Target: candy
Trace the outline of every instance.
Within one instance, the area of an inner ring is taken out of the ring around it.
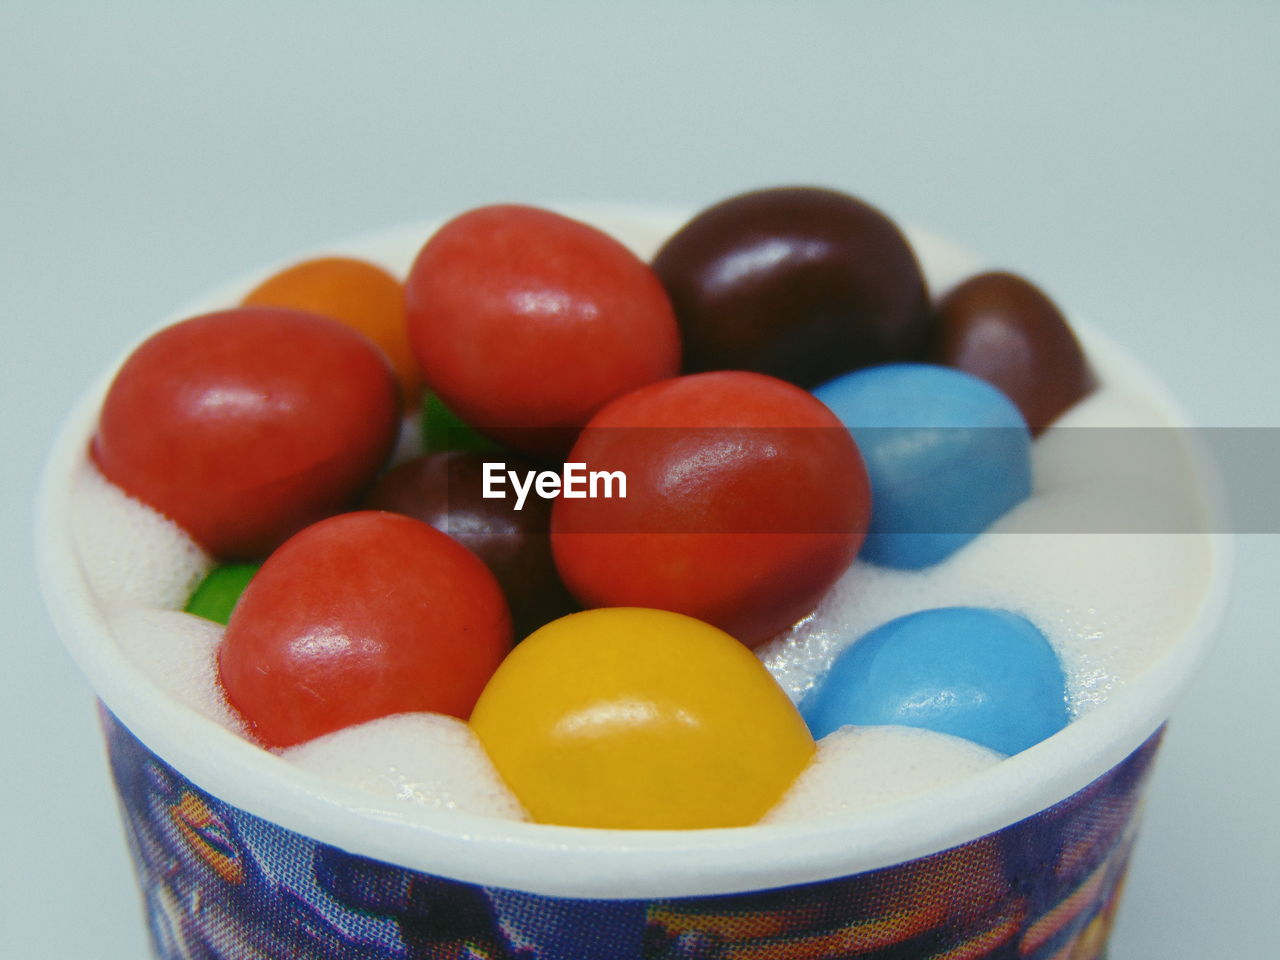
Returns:
[[[471,211],[444,225],[423,247],[406,280],[406,307],[412,345],[430,386],[462,421],[512,446],[535,452],[564,452],[578,430],[606,402],[631,389],[676,374],[680,361],[679,335],[667,296],[651,270],[616,240],[591,227],[551,212],[529,207],[498,205]]]
[[[330,317],[365,335],[385,352],[395,372],[406,408],[416,408],[422,388],[422,375],[409,344],[404,313],[402,285],[394,276],[372,263],[348,257],[324,257],[300,262],[268,278],[244,298],[243,305],[294,308]]]
[[[1093,383],[1084,355],[1071,329],[1053,302],[1039,289],[1021,277],[1009,273],[991,272],[972,277],[954,288],[938,306],[929,356],[932,361],[964,370],[998,387],[1015,402],[1035,436],[1092,389]]]
[[[509,602],[517,639],[577,608],[558,576],[552,556],[549,535],[551,501],[530,496],[519,511],[513,499],[484,498],[482,479],[485,457],[477,453],[455,451],[416,458],[399,465],[379,480],[365,500],[365,507],[410,515],[450,535],[479,556],[494,574]],[[506,466],[528,470],[532,465],[504,454]]]
[[[219,559],[260,558],[300,528],[342,508],[370,482],[391,452],[400,420],[397,390],[386,359],[367,339],[334,320],[300,311],[261,307],[245,307],[189,319],[158,332],[136,349],[119,370],[105,399],[90,453],[106,478],[176,522]]]
[[[634,608],[610,608],[577,613],[548,624],[521,643],[503,663],[481,695],[470,723],[505,781],[536,821],[574,826],[663,829],[736,826],[753,823],[774,804],[811,758],[815,746],[795,707],[753,654],[720,630],[688,617],[663,611]]]
[[[559,499],[552,512],[552,546],[562,579],[584,606],[644,606],[677,611],[708,621],[753,647],[807,615],[856,555],[871,509],[866,474],[854,443],[835,417],[809,393],[775,378],[742,371],[720,371],[677,378],[635,390],[605,407],[583,431],[569,458],[593,470],[618,471],[627,477],[626,499]]]
[[[981,608],[949,607],[921,611],[892,620],[859,639],[836,659],[827,675],[802,703],[802,711],[814,737],[820,738],[844,725],[891,724],[920,727],[965,738],[1005,754],[1014,754],[1038,743],[1064,727],[1068,721],[1064,676],[1057,657],[1041,632],[1025,618],[1008,611]]]
[[[401,712],[430,711],[464,718],[512,642],[510,616],[499,586],[483,563],[455,540],[419,521],[396,514],[368,511],[331,517],[302,531],[273,553],[247,587],[228,624],[218,658],[220,678],[228,699],[263,745],[287,747],[351,725]]]
[[[201,582],[188,600],[184,611],[224,625],[225,625],[244,590],[261,565],[257,563],[240,563],[220,566],[212,570]]]
[[[760,371],[809,388],[841,373],[867,365],[918,358],[928,330],[929,308],[925,283],[913,253],[896,226],[880,212],[853,197],[821,188],[784,188],[736,196],[702,212],[669,239],[652,262],[670,296],[685,339],[685,370],[740,369]]]
[[[452,450],[475,451],[492,451],[500,449],[498,445],[474,430],[457,418],[444,404],[436,394],[426,390],[423,398],[422,413],[422,435],[423,449],[429,453]]]
[[[870,477],[873,508],[868,534],[860,555],[869,561],[896,568],[919,569],[944,560],[1031,493],[1030,437],[1020,414],[1008,398],[989,384],[961,371],[925,364],[897,364],[849,373],[815,390],[815,395],[832,409],[857,440]]]

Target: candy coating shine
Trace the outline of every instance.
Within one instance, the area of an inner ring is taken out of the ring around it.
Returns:
[[[1017,404],[1034,436],[1043,431],[1052,421],[1092,390],[1093,380],[1082,350],[1069,326],[1055,304],[1033,284],[1011,273],[992,272],[974,276],[953,289],[939,305],[929,353],[933,361],[968,372],[998,387]]]
[[[1064,677],[1058,658],[1043,634],[1028,619],[1009,611],[985,608],[953,607],[924,610],[892,620],[867,634],[842,653],[802,707],[814,736],[819,738],[842,726],[890,724],[921,727],[962,737],[1002,753],[1013,754],[1030,747],[1063,728],[1068,721]]]
[[[515,205],[498,205],[471,210],[446,224],[429,239],[414,262],[405,284],[406,310],[411,343],[429,385],[456,416],[485,435],[532,453],[561,453],[571,445],[575,432],[605,403],[632,388],[674,375],[679,368],[680,342],[669,300],[650,268],[615,239],[587,225],[546,210]]]
[[[751,652],[719,629],[680,614],[640,608],[609,608],[573,614],[547,625],[520,644],[501,665],[476,705],[470,722],[503,778],[537,821],[585,827],[674,829],[735,826],[753,823],[774,805],[813,755],[815,746],[792,702]]]
[[[741,195],[712,207],[695,217],[669,240],[655,257],[653,266],[670,295],[685,341],[685,369],[690,372],[718,369],[740,369],[767,373],[808,388],[846,371],[873,364],[919,358],[930,318],[925,284],[914,255],[896,226],[875,208],[844,194],[819,188],[780,188]]]
[[[605,407],[584,429],[570,456],[595,468],[622,471],[629,479],[626,499],[558,499],[552,510],[552,550],[565,585],[584,606],[643,606],[680,612],[716,625],[749,646],[757,646],[806,615],[852,561],[864,537],[871,506],[867,473],[855,444],[836,417],[811,394],[776,378],[743,371],[716,371],[671,379],[633,391]]]
[[[275,551],[253,578],[231,616],[218,656],[219,675],[229,703],[240,713],[260,743],[272,747],[288,747],[352,725],[398,713],[428,711],[465,718],[511,644],[511,617],[498,585],[485,565],[459,543],[422,522],[397,514],[365,511],[334,516],[306,528]]]
[[[117,373],[104,402],[91,453],[106,478],[176,522],[218,559],[259,559],[299,529],[345,507],[380,469],[392,449],[399,421],[397,388],[385,356],[366,338],[334,320],[296,310],[246,306],[185,320],[158,332],[136,349]]]

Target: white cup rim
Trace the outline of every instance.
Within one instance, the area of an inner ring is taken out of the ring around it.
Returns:
[[[118,651],[94,602],[76,552],[67,504],[73,475],[83,459],[109,377],[107,373],[81,397],[58,435],[40,482],[36,513],[36,560],[41,586],[55,629],[102,702],[146,746],[203,790],[243,810],[343,850],[451,879],[553,896],[604,898],[680,897],[756,890],[842,877],[907,861],[985,836],[1064,800],[1119,763],[1158,730],[1204,656],[1224,615],[1232,562],[1231,538],[1213,532],[1211,577],[1196,617],[1172,650],[1115,698],[1074,721],[1064,731],[980,774],[891,805],[801,823],[690,831],[597,830],[512,822],[404,804],[323,779],[254,746],[168,697]],[[1091,359],[1101,369],[1121,370],[1177,426],[1190,421],[1162,384],[1135,359],[1098,331],[1073,321]],[[682,223],[686,212],[649,206],[549,204],[600,226],[621,221],[667,231]],[[436,222],[383,231],[333,246],[345,253],[386,261],[381,254],[412,237],[422,242]],[[966,252],[923,231],[908,230],[913,243],[937,256],[950,256],[956,276],[977,266]],[[1212,516],[1225,516],[1216,475],[1204,452],[1194,450]],[[206,309],[251,286],[251,280],[227,285],[166,322]]]

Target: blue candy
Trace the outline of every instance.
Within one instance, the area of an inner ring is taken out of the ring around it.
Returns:
[[[846,374],[813,391],[850,430],[866,462],[872,493],[872,518],[860,556],[875,563],[901,569],[921,569],[945,559],[1031,493],[1030,434],[1019,410],[1000,390],[973,376],[951,368],[922,364],[896,364],[867,368]]]
[[[800,708],[814,738],[820,738],[844,725],[899,725],[919,727],[962,737],[1006,754],[1018,753],[1053,734],[1068,724],[1065,679],[1055,652],[1038,629],[1024,617],[1007,611],[982,608],[954,607],[927,610],[900,617],[873,630],[841,654]]]

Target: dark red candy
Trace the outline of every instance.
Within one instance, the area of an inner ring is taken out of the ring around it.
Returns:
[[[795,187],[766,190],[737,196],[703,211],[667,241],[652,264],[673,303],[684,338],[686,371],[737,369],[766,373],[808,388],[850,370],[879,363],[917,359],[928,335],[929,307],[925,283],[914,254],[895,224],[874,208],[850,196],[825,189]]]
[[[998,387],[1015,402],[1034,434],[1039,434],[1055,419],[1093,389],[1094,382],[1081,347],[1061,312],[1041,290],[1021,277],[1005,272],[989,272],[969,278],[946,295],[938,306],[930,353],[932,361],[966,371]]]
[[[505,462],[505,470],[524,472],[540,468],[515,456],[449,451],[419,457],[401,464],[380,478],[365,500],[366,508],[386,510],[414,517],[455,538],[483,560],[500,584],[510,606],[517,640],[550,621],[578,609],[561,582],[551,553],[549,530],[552,501],[530,492],[519,511],[509,481],[498,488],[507,495],[500,499],[483,497],[484,461]]]

